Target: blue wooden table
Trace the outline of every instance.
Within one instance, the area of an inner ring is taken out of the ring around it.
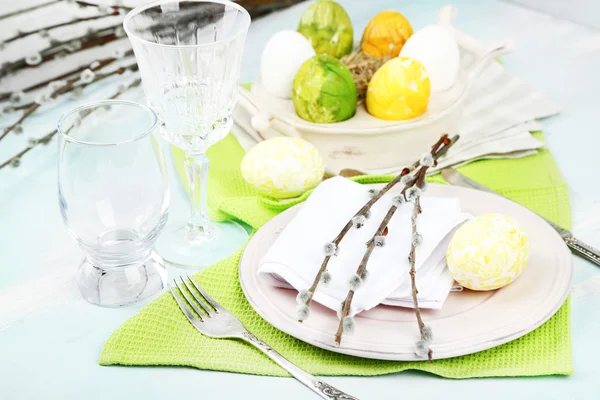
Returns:
[[[180,368],[99,367],[97,361],[102,345],[114,329],[138,311],[141,306],[118,309],[105,309],[92,306],[79,297],[73,278],[82,255],[65,230],[59,214],[56,196],[56,145],[32,151],[21,167],[0,169],[0,399],[201,399],[309,399],[312,395],[292,379],[263,377]],[[514,53],[503,58],[505,65],[524,80],[562,105],[564,112],[544,122],[548,144],[570,186],[573,212],[573,229],[577,236],[595,246],[600,246],[600,187],[597,183],[599,169],[595,163],[600,145],[600,131],[597,120],[600,109],[600,33],[584,26],[505,2],[455,0],[459,13],[456,25],[470,34],[485,40],[513,37],[518,47]],[[363,399],[459,399],[592,399],[600,397],[600,345],[600,268],[576,258],[572,301],[572,332],[575,373],[568,377],[481,379],[453,381],[422,373],[411,372],[371,378],[345,377],[327,378],[331,383]],[[359,33],[377,10],[396,8],[402,11],[417,28],[433,23],[443,1],[342,0]],[[305,4],[259,20],[251,26],[245,52],[242,81],[252,81],[257,73],[260,53],[267,39],[278,30],[295,28]],[[32,118],[29,128],[45,133],[61,113],[74,106],[72,101]],[[173,194],[172,217],[176,219],[187,214],[186,200],[181,192]],[[0,152],[3,159],[21,149],[24,138],[3,141]],[[97,86],[88,99],[105,97],[113,93],[116,83]],[[589,12],[582,8],[571,11],[570,15]],[[130,98],[141,98],[140,92],[131,94]]]

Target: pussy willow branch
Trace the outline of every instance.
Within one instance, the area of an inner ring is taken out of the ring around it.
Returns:
[[[97,8],[101,6],[101,4],[92,3],[83,1],[75,1],[75,3],[82,7],[95,7]],[[127,11],[133,10],[132,9],[132,8],[121,5],[108,5],[115,10],[121,9]]]
[[[138,70],[137,62],[129,65],[120,67],[114,70],[108,72],[102,73],[97,74],[93,81],[89,83],[76,84],[70,87],[69,89],[62,92],[61,95],[70,92],[79,88],[84,88],[95,83],[112,76],[117,75],[121,75],[127,71],[134,72]],[[27,109],[36,103],[32,102],[16,106],[15,110]]]
[[[35,143],[27,147],[0,165],[0,169],[12,164],[16,161],[20,160],[22,156],[26,154],[37,146],[46,144],[57,134],[58,130],[53,130],[53,131],[40,138],[35,141]],[[138,78],[130,83],[125,87],[119,90],[109,97],[109,99],[115,99],[127,91],[140,85],[142,79]]]
[[[375,237],[383,235],[391,219],[398,208],[394,203],[390,208],[371,239],[367,243],[367,248],[355,275],[362,276],[366,269],[370,257],[375,247]],[[335,337],[335,341],[338,346],[341,342],[343,331],[343,322],[345,317],[349,316],[351,309],[351,305],[354,294],[354,290],[350,289],[343,304],[339,325]],[[451,141],[445,133],[431,148],[432,159],[436,160],[448,151],[447,150],[459,139],[455,136]],[[411,187],[416,185],[418,187],[422,186],[425,175],[428,168],[427,166],[421,166],[417,172],[413,181],[402,189],[400,196],[405,196],[407,190]],[[422,322],[418,310],[418,303],[416,310],[417,317],[420,322],[420,330]]]
[[[115,32],[121,25],[119,24],[96,31],[63,41],[46,48],[39,52],[42,58],[41,62],[39,64],[32,66],[28,65],[26,61],[26,57],[7,63],[5,63],[0,71],[0,77],[4,76],[22,69],[36,67],[43,63],[55,58],[56,54],[67,50],[69,44],[80,42],[81,46],[74,52],[83,50],[108,43],[119,39]]]
[[[343,331],[343,324],[344,318],[348,316],[351,309],[351,305],[355,291],[355,290],[350,289],[343,303],[342,313],[337,331],[335,335],[335,341],[338,346],[341,342]],[[366,269],[370,257],[376,245],[373,239],[368,242],[367,248],[359,266],[356,271],[356,273],[359,277],[362,276]],[[386,227],[397,209],[394,205],[388,211],[374,235],[373,237],[383,235]]]
[[[12,164],[16,160],[20,160],[22,156],[26,154],[34,148],[40,144],[45,145],[54,137],[57,132],[56,129],[51,132],[38,139],[36,143],[27,147],[0,165],[0,169]]]
[[[32,31],[22,32],[3,41],[5,44],[32,35],[37,34],[43,31],[48,31],[57,28],[76,24],[82,22],[95,20],[120,15],[119,10],[114,10],[112,13],[93,16],[82,18],[78,18],[64,22],[40,28]]]
[[[62,74],[62,75],[53,77],[28,87],[21,89],[24,92],[28,92],[33,90],[38,89],[47,85],[51,82],[63,79],[69,77],[86,69],[90,68],[90,63],[85,63],[87,64],[79,66],[74,69]],[[96,61],[101,65],[100,69],[101,68],[110,64],[118,60],[118,58],[112,57],[107,57],[107,58]],[[5,101],[10,97],[11,93],[9,92],[0,93],[0,101]],[[129,49],[128,51],[124,53],[124,57],[128,56],[133,54],[133,50]]]
[[[421,340],[426,339],[423,332],[425,325],[421,316],[417,297],[418,293],[416,282],[416,271],[415,267],[416,259],[416,247],[414,242],[412,242],[409,257],[410,268],[409,273],[411,280],[411,286],[414,309],[418,324]],[[418,233],[417,228],[417,217],[422,211],[420,204],[420,196],[415,201],[415,206],[411,220],[412,222],[412,236],[414,237]],[[428,359],[431,363],[433,351],[430,347],[428,350]]]
[[[20,118],[11,125],[5,128],[3,132],[0,136],[1,141],[5,136],[19,125],[28,117],[36,111],[41,105],[37,103],[33,103],[25,110]],[[71,78],[66,81],[64,86],[53,91],[49,96],[53,99],[66,92],[72,89],[75,84],[80,80],[80,76],[76,76]],[[106,65],[115,61],[118,58],[111,57],[100,62],[94,67],[89,69],[94,72],[102,68]]]
[[[98,4],[86,2],[84,1],[75,1],[75,3],[82,7],[98,7]]]
[[[377,201],[395,185],[400,182],[401,178],[411,172],[418,165],[418,161],[409,168],[404,168],[400,174],[391,181],[374,196],[360,209],[353,215],[353,218],[357,216],[364,215],[371,207]],[[306,306],[310,306],[312,299],[324,272],[327,268],[328,263],[332,256],[326,255],[320,268],[310,288],[308,289],[310,296],[306,302]],[[353,226],[352,220],[351,218],[336,237],[331,242],[338,246],[347,233],[350,231]]]
[[[370,199],[362,208],[358,210],[342,229],[340,232],[332,241],[335,245],[337,247],[345,236],[350,230],[353,227],[352,218],[365,214],[376,202],[402,179],[402,177],[410,173],[420,165],[418,160],[409,167],[402,170],[401,173],[392,180]],[[311,286],[308,290],[310,294],[309,299],[305,302],[306,306],[310,306],[315,292],[323,274],[326,269],[330,259],[332,256],[326,255],[320,268]],[[443,135],[434,145],[432,149],[438,150],[448,139],[447,135]]]
[[[62,2],[66,3],[68,1],[62,0],[53,0],[48,2],[37,5],[36,6],[23,8],[10,13],[0,15],[0,20],[4,19],[18,15],[24,14],[43,8],[57,4]],[[82,1],[77,1],[73,2],[83,7],[93,7],[97,8],[101,5],[99,4],[90,3]],[[130,10],[130,8],[117,6],[110,6],[113,8],[125,8],[126,10]]]
[[[43,8],[59,3],[59,1],[49,1],[51,2],[44,3],[31,7],[29,7],[17,10],[16,11],[5,14],[0,15],[0,20],[4,19],[18,15],[30,12],[38,9]]]

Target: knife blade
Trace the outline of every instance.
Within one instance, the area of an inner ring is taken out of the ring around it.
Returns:
[[[600,266],[600,250],[597,249],[577,239],[573,236],[572,232],[545,218],[536,213],[539,216],[547,222],[550,226],[556,230],[563,239],[568,247],[577,254]],[[452,168],[446,168],[442,169],[441,173],[444,179],[449,183],[453,185],[470,188],[495,194],[504,197],[498,193],[479,183],[470,179]]]

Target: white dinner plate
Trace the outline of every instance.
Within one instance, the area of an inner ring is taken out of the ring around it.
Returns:
[[[561,306],[569,293],[572,277],[572,261],[571,254],[561,237],[541,218],[525,208],[497,195],[460,187],[430,184],[426,194],[430,196],[454,196],[460,198],[462,209],[475,215],[493,212],[506,214],[518,220],[530,236],[531,251],[528,265],[517,280],[504,288],[495,291],[481,292],[467,290],[451,293],[441,310],[421,310],[424,320],[434,330],[434,340],[431,346],[434,360],[473,353],[491,348],[521,337],[547,321]],[[355,332],[351,335],[345,335],[340,346],[334,344],[334,335],[339,324],[336,313],[316,303],[311,304],[311,317],[302,323],[296,321],[296,291],[272,287],[260,281],[257,275],[259,263],[279,234],[303,205],[299,204],[283,212],[264,225],[251,239],[241,259],[239,274],[242,288],[252,307],[271,325],[303,341],[321,348],[344,354],[384,360],[419,360],[414,351],[414,344],[419,337],[414,311],[407,308],[380,306],[357,315]]]

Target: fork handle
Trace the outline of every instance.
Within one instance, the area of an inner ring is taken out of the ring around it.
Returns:
[[[569,247],[580,255],[598,265],[600,265],[600,250],[596,249],[593,247],[584,243],[573,237],[566,237],[564,239],[568,247]]]
[[[239,337],[242,339],[255,346],[269,357],[303,384],[324,399],[331,400],[359,400],[359,399],[343,392],[311,375],[290,362],[264,342],[251,333],[246,331]]]

